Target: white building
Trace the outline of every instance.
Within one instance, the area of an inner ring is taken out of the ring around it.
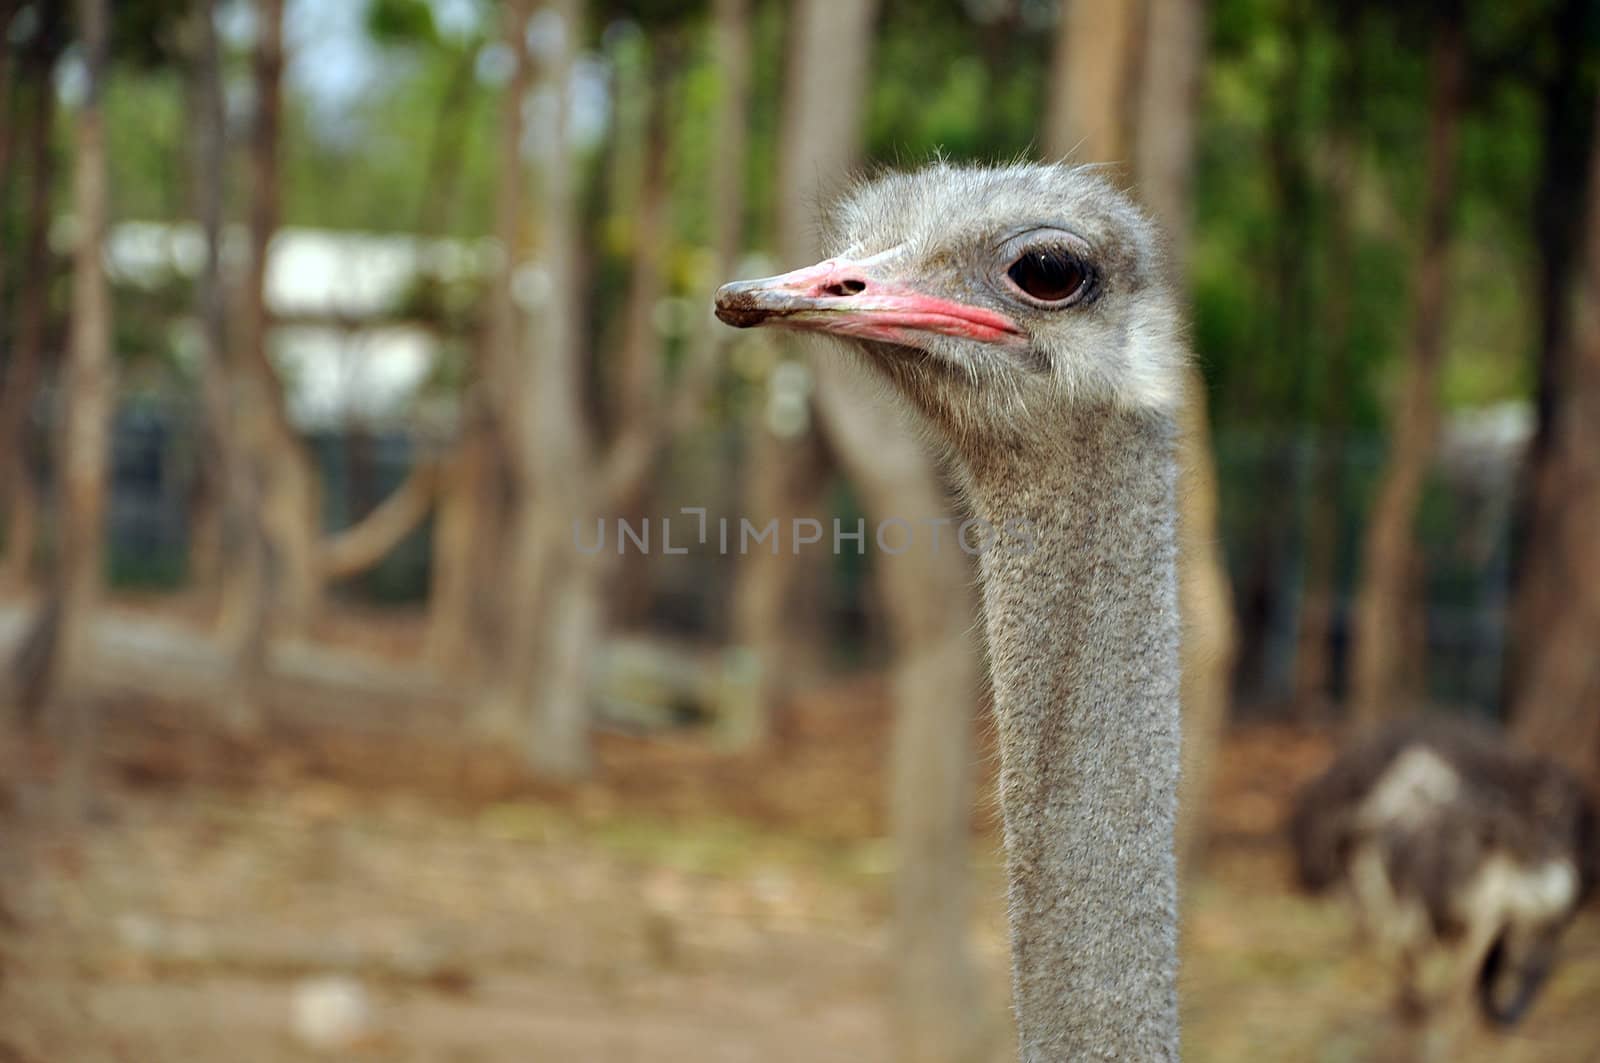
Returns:
[[[421,275],[447,282],[469,281],[498,269],[500,250],[495,241],[421,240],[410,236],[291,228],[280,230],[270,246],[267,275],[267,305],[276,321],[270,351],[285,384],[290,417],[301,429],[333,428],[354,423],[370,425],[412,414],[423,385],[434,370],[440,354],[438,337],[425,327],[399,319],[402,302]],[[174,276],[194,278],[203,263],[204,241],[195,224],[124,222],[113,227],[108,240],[108,269],[115,284],[153,287]],[[243,261],[246,234],[235,228],[225,238],[225,263],[232,269]],[[184,326],[190,339],[178,347],[194,356],[191,321]],[[71,243],[70,224],[63,227],[57,246]]]

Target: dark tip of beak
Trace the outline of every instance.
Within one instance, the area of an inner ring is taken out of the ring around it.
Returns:
[[[748,328],[758,326],[771,316],[771,311],[757,305],[753,298],[745,294],[736,294],[724,299],[719,291],[715,309],[716,317],[724,323],[737,328]]]
[[[771,305],[770,294],[756,283],[746,282],[735,282],[720,287],[715,294],[715,313],[718,319],[732,327],[747,328],[758,326],[777,314],[778,310]],[[770,298],[763,299],[764,294]]]

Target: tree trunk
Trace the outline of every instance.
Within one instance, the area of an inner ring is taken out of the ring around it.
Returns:
[[[202,348],[202,393],[206,468],[215,514],[219,588],[218,624],[230,661],[221,701],[223,723],[232,732],[247,733],[260,724],[260,684],[265,668],[266,557],[255,515],[259,501],[259,476],[246,439],[237,429],[253,414],[243,405],[249,390],[239,388],[239,361],[229,346],[226,293],[222,275],[222,235],[226,170],[226,122],[220,51],[213,2],[206,0],[193,12],[190,102],[191,141],[193,148],[191,192],[207,252],[194,291]]]
[[[734,749],[763,745],[782,732],[779,714],[792,695],[797,679],[822,653],[819,627],[824,579],[818,559],[810,553],[796,556],[783,547],[752,546],[740,555],[732,605],[732,636],[739,650],[747,656],[756,677],[754,694],[742,704],[738,717],[723,722],[723,741]],[[796,518],[816,516],[829,464],[814,426],[811,369],[803,362],[785,359],[768,376],[766,401],[749,413],[740,515],[759,530],[775,520],[782,541]]]
[[[478,602],[475,578],[480,554],[496,555],[495,543],[488,541],[487,515],[491,508],[488,490],[492,430],[481,413],[471,410],[466,417],[461,437],[444,466],[433,533],[432,572],[425,657],[443,672],[462,673],[484,659],[474,653],[477,631]]]
[[[713,256],[699,303],[709,309],[715,288],[734,273],[743,235],[744,193],[744,167],[747,152],[751,86],[751,21],[749,0],[716,0],[713,7],[715,47],[720,78],[717,124],[718,152],[714,155],[709,189],[712,196]],[[759,692],[756,697],[735,699],[735,706],[716,721],[719,741],[732,748],[747,748],[765,739],[772,692]],[[719,362],[729,343],[727,332],[706,308],[700,314],[692,342],[696,350],[704,352],[699,364],[708,367]],[[735,632],[745,631],[741,609],[748,610],[753,621],[772,614],[757,594],[752,601],[740,597],[760,588],[761,580],[750,580],[745,561],[735,588]]]
[[[506,646],[478,711],[480,725],[495,731],[517,730],[530,767],[548,778],[569,779],[585,775],[590,765],[588,669],[600,630],[604,557],[580,554],[573,539],[573,522],[591,524],[601,504],[582,382],[581,302],[575,279],[578,259],[574,162],[568,114],[576,42],[584,27],[581,0],[556,0],[547,7],[560,20],[561,35],[537,73],[540,85],[557,101],[542,139],[545,146],[536,207],[541,241],[539,252],[550,286],[546,299],[533,316],[527,340],[528,357],[508,372],[510,401],[501,410],[508,439],[512,488],[504,569],[506,584]],[[507,10],[513,40],[520,43],[527,10],[520,3]]]
[[[1350,343],[1351,297],[1348,284],[1334,283],[1327,294],[1322,327],[1327,340],[1326,383],[1319,420],[1313,479],[1313,501],[1307,524],[1304,585],[1295,657],[1294,698],[1297,713],[1312,718],[1323,716],[1334,694],[1333,636],[1338,594],[1339,531],[1342,525],[1343,459],[1349,412],[1348,356]],[[1347,126],[1335,130],[1329,140],[1328,193],[1334,209],[1327,253],[1327,277],[1349,277],[1353,268],[1355,148],[1353,129]]]
[[[540,187],[541,257],[551,281],[548,301],[534,319],[527,373],[519,395],[530,416],[519,423],[517,455],[522,486],[518,502],[532,513],[530,545],[540,552],[545,586],[533,583],[527,591],[543,590],[546,604],[536,629],[537,647],[532,657],[542,669],[531,689],[525,751],[531,767],[551,778],[572,778],[586,773],[590,767],[588,671],[600,630],[601,566],[576,550],[571,522],[591,516],[598,509],[594,480],[595,458],[584,396],[581,294],[576,283],[579,258],[575,161],[569,116],[574,58],[584,23],[583,0],[554,0],[547,9],[558,14],[564,33],[539,76],[556,101]]]
[[[822,654],[820,587],[826,587],[825,559],[812,550],[798,555],[781,549],[776,557],[763,545],[741,556],[733,602],[734,638],[751,657],[757,676],[757,692],[747,705],[749,715],[734,737],[742,744],[765,741],[775,729],[773,718],[787,700],[800,674]],[[839,110],[805,105],[806,77],[826,77],[830,58],[806,54],[811,34],[825,34],[831,16],[836,27],[868,29],[874,5],[856,3],[824,7],[812,0],[790,6],[790,72],[786,77],[776,194],[778,254],[787,263],[812,262],[815,245],[814,208],[820,197],[834,190],[858,151],[857,136],[833,138],[828,127],[838,119]],[[813,517],[819,511],[827,456],[816,433],[814,401],[815,381],[804,340],[781,336],[777,341],[780,358],[767,375],[765,407],[752,411],[743,480],[742,515],[761,527],[775,519],[782,538],[795,519]],[[824,64],[820,74],[802,69],[807,62]],[[808,145],[829,154],[814,157]]]
[[[1206,49],[1206,0],[1147,0],[1141,84],[1137,93],[1138,117],[1134,147],[1135,177],[1143,202],[1167,230],[1172,260],[1185,280],[1193,212],[1191,207],[1195,125],[1203,88],[1201,76]],[[1112,122],[1116,112],[1114,102],[1098,108],[1103,114],[1092,123]],[[1092,157],[1097,160],[1115,158],[1109,154]]]
[[[0,203],[11,203],[11,187],[13,179],[11,160],[15,144],[16,127],[13,118],[13,97],[15,89],[14,66],[14,51],[4,39],[8,34],[11,21],[19,5],[19,0],[0,0]],[[8,283],[7,268],[10,264],[10,247],[0,249],[0,314],[9,303],[6,296]],[[10,352],[0,345],[0,368],[10,363]],[[0,219],[0,230],[9,234],[9,227]],[[4,494],[0,494],[0,513],[4,512]],[[0,337],[6,337],[7,330],[0,327]],[[6,474],[0,470],[0,478]]]
[[[645,84],[646,110],[642,158],[633,225],[632,270],[625,307],[623,333],[616,369],[613,433],[617,439],[650,423],[662,401],[663,340],[656,326],[656,308],[665,290],[663,262],[670,233],[668,222],[671,189],[667,167],[671,133],[672,86],[679,60],[680,44],[671,34],[658,34],[652,44],[649,75]],[[612,622],[620,626],[636,625],[646,618],[650,603],[649,580],[652,557],[646,551],[630,551],[619,558],[610,607]],[[619,515],[635,523],[649,514],[651,472],[657,462],[644,459],[629,471],[624,481],[609,486],[616,494]]]
[[[1556,60],[1541,95],[1544,109],[1541,164],[1533,204],[1533,225],[1537,255],[1538,348],[1535,433],[1527,456],[1514,518],[1512,631],[1536,631],[1558,609],[1567,590],[1565,572],[1548,561],[1560,552],[1548,538],[1562,505],[1562,475],[1555,462],[1554,430],[1573,356],[1571,300],[1573,275],[1581,257],[1586,212],[1596,208],[1586,198],[1591,147],[1596,138],[1592,81],[1583,67],[1589,26],[1595,18],[1593,5],[1580,0],[1563,0],[1550,29]],[[1515,638],[1505,660],[1504,685],[1508,707],[1516,707],[1526,649]]]
[[[521,260],[524,180],[521,153],[524,101],[530,86],[531,70],[523,44],[529,8],[525,0],[511,0],[502,7],[502,37],[510,44],[515,63],[501,99],[493,231],[503,257],[485,302],[484,325],[463,410],[461,433],[441,498],[435,534],[427,642],[429,657],[452,671],[477,663],[497,677],[507,658],[506,618],[488,613],[507,606],[508,597],[500,592],[505,585],[501,564],[509,555],[500,505],[501,477],[510,474],[511,426],[519,414],[516,396],[521,365],[517,311],[512,288],[513,273]]]
[[[817,383],[816,405],[825,431],[874,525],[903,520],[913,532],[910,549],[899,544],[906,535],[891,523],[886,534],[898,557],[875,542],[876,581],[894,648],[893,693],[895,724],[890,807],[899,864],[895,881],[894,968],[897,1057],[908,1062],[974,1060],[980,1057],[981,1012],[973,1006],[976,982],[968,949],[969,896],[968,851],[972,788],[972,723],[980,669],[970,634],[974,621],[971,568],[951,540],[933,548],[928,522],[950,516],[937,465],[910,430],[866,400],[864,383],[831,349],[813,351],[810,358]],[[852,4],[847,12],[818,0],[794,6],[794,51],[788,78],[780,186],[782,254],[786,265],[800,265],[821,257],[814,226],[798,214],[845,177],[859,150],[862,109],[839,104],[866,98],[875,3]]]
[[[484,693],[473,713],[473,726],[487,736],[517,739],[518,707],[526,702],[532,678],[523,659],[530,652],[539,588],[537,563],[529,557],[524,527],[529,503],[518,495],[528,490],[521,466],[513,460],[518,442],[527,430],[518,423],[528,415],[520,408],[521,378],[525,371],[519,315],[513,295],[513,278],[522,261],[521,227],[525,178],[521,148],[524,131],[524,107],[532,82],[532,68],[525,42],[530,0],[508,0],[502,7],[502,36],[513,57],[512,72],[501,103],[495,212],[496,236],[502,247],[501,267],[489,294],[479,369],[480,398],[496,443],[506,454],[507,497],[501,514],[496,566],[503,595],[499,603],[497,644],[491,649]],[[432,623],[443,639],[443,625],[470,631],[467,617],[434,616]],[[446,608],[447,601],[439,600],[434,609]]]
[[[207,384],[214,419],[225,405],[230,428],[227,508],[233,516],[233,555],[225,570],[219,625],[234,665],[227,715],[232,728],[249,733],[261,724],[261,712],[253,692],[266,672],[269,644],[275,634],[300,634],[311,620],[326,580],[348,578],[375,564],[424,516],[431,501],[435,469],[429,463],[419,467],[391,497],[355,526],[321,542],[319,486],[308,456],[288,421],[284,393],[268,353],[271,315],[267,302],[270,246],[279,224],[279,148],[281,119],[282,33],[283,0],[258,0],[255,67],[256,113],[251,145],[250,255],[242,290],[238,343]],[[217,350],[222,330],[216,322],[210,345]],[[220,146],[212,165],[221,173]]]
[[[76,122],[73,206],[78,226],[72,294],[72,320],[64,385],[65,407],[60,444],[60,527],[54,596],[55,622],[54,676],[49,695],[60,714],[68,752],[59,792],[65,809],[73,819],[80,817],[87,796],[94,727],[87,681],[91,620],[103,586],[103,555],[106,490],[115,371],[111,361],[111,303],[103,259],[108,207],[107,172],[103,102],[108,53],[109,19],[108,0],[79,0],[77,11],[86,85]]]
[[[1311,312],[1314,290],[1310,249],[1314,244],[1311,152],[1305,132],[1313,119],[1306,109],[1311,66],[1302,60],[1312,40],[1311,4],[1287,4],[1282,18],[1285,54],[1296,58],[1280,63],[1268,89],[1263,146],[1275,225],[1260,243],[1264,271],[1259,304],[1273,310],[1254,315],[1256,342],[1263,350],[1302,351],[1314,328]],[[1256,475],[1279,486],[1257,497],[1244,551],[1250,562],[1238,573],[1241,631],[1236,680],[1254,700],[1286,701],[1292,694],[1293,677],[1283,635],[1294,631],[1297,603],[1293,580],[1284,578],[1295,564],[1306,533],[1301,502],[1306,471],[1300,446],[1278,445],[1264,452]],[[1299,435],[1308,416],[1312,356],[1279,359],[1248,375],[1229,393],[1235,409],[1258,407],[1271,394],[1283,430]]]
[[[270,313],[267,304],[267,270],[271,241],[279,225],[280,179],[278,160],[281,122],[282,28],[283,0],[257,0],[257,40],[254,71],[256,113],[250,148],[251,196],[249,224],[250,253],[243,285],[238,347],[241,358],[235,381],[246,417],[235,427],[259,478],[258,518],[270,572],[270,604],[236,599],[228,611],[238,616],[265,609],[272,618],[272,627],[288,632],[304,630],[322,595],[316,556],[319,521],[318,486],[308,458],[288,421],[283,390],[269,356]],[[250,581],[240,580],[231,590],[248,594]]]
[[[1433,54],[1426,174],[1426,208],[1414,298],[1411,350],[1400,395],[1391,418],[1391,448],[1365,540],[1363,581],[1357,597],[1352,689],[1355,721],[1367,726],[1405,711],[1400,692],[1402,650],[1406,645],[1405,620],[1418,579],[1418,562],[1413,540],[1413,523],[1433,451],[1440,416],[1438,391],[1447,315],[1448,262],[1456,193],[1458,144],[1466,83],[1466,46],[1459,20],[1447,16],[1437,25]]]
[[[190,151],[189,206],[199,224],[206,254],[195,283],[195,315],[199,326],[202,422],[200,427],[195,489],[192,494],[188,574],[190,583],[214,593],[223,577],[229,516],[229,493],[237,468],[229,459],[229,380],[224,360],[227,350],[226,299],[221,276],[220,246],[222,231],[226,149],[226,123],[221,84],[221,64],[211,1],[196,4],[183,28],[186,57],[185,102]]]
[[[1138,43],[1139,3],[1135,0],[1062,0],[1044,134],[1044,150],[1049,157],[1080,162],[1128,162],[1130,119],[1127,102],[1137,99],[1134,57]]]
[[[268,666],[269,643],[275,626],[292,631],[305,621],[309,612],[310,528],[296,502],[297,487],[303,491],[309,475],[282,410],[283,397],[268,356],[267,266],[271,239],[278,225],[278,135],[282,54],[282,0],[256,0],[257,34],[254,71],[255,111],[250,147],[249,257],[241,285],[236,337],[219,352],[220,362],[208,386],[224,393],[233,463],[225,506],[233,524],[221,589],[218,627],[229,665],[223,708],[224,725],[237,734],[253,734],[263,723],[262,691]]]
[[[869,549],[875,549],[875,582],[895,650],[890,687],[894,709],[890,809],[898,865],[894,883],[893,965],[897,1059],[919,1063],[982,1059],[983,1012],[974,1005],[978,985],[969,948],[970,894],[969,851],[973,790],[973,723],[982,672],[974,640],[973,572],[950,535],[934,548],[930,531],[938,520],[956,526],[938,472],[915,432],[867,400],[872,385],[831,350],[818,355],[818,405],[826,433],[867,512]]]
[[[1548,432],[1550,490],[1542,493],[1539,517],[1546,529],[1541,541],[1546,553],[1529,562],[1559,575],[1563,592],[1538,603],[1539,608],[1519,610],[1518,649],[1524,661],[1512,706],[1513,731],[1527,744],[1564,762],[1596,788],[1600,788],[1600,638],[1600,552],[1596,551],[1595,529],[1600,527],[1600,143],[1599,139],[1590,166],[1587,267],[1578,320],[1565,373],[1555,380]],[[1539,593],[1535,582],[1523,593]]]
[[[543,591],[547,595],[535,658],[542,665],[531,701],[531,725],[525,745],[526,761],[541,777],[572,780],[587,774],[591,768],[590,723],[591,667],[604,629],[604,592],[610,571],[604,560],[584,556],[571,549],[572,525],[551,515],[547,535],[546,566]]]
[[[1197,371],[1188,373],[1184,407],[1180,419],[1180,610],[1183,620],[1183,756],[1177,836],[1181,860],[1194,859],[1203,847],[1215,758],[1227,722],[1235,636],[1231,595],[1217,531],[1218,485],[1211,445],[1204,380]],[[1144,202],[1167,229],[1171,256],[1180,277],[1185,277],[1192,212],[1190,207],[1194,133],[1205,44],[1204,0],[1151,0],[1148,7],[1136,148],[1136,178]],[[1103,116],[1086,124],[1105,124],[1114,116],[1114,106],[1105,106]]]
[[[752,31],[749,0],[714,0],[715,42],[720,83],[716,130],[719,149],[714,158],[709,186],[713,199],[712,217],[714,262],[708,281],[708,295],[722,282],[725,272],[735,265],[743,237],[745,167],[750,116]],[[708,310],[700,315],[699,347],[717,349],[726,343],[726,333]]]
[[[1218,485],[1210,433],[1204,380],[1197,371],[1187,373],[1184,404],[1180,412],[1179,471],[1179,609],[1182,622],[1182,765],[1176,838],[1181,867],[1185,870],[1201,857],[1206,841],[1215,769],[1230,713],[1232,668],[1235,645],[1234,617],[1230,585],[1222,554],[1218,528]]]
[[[0,564],[0,588],[20,588],[28,583],[36,541],[38,500],[28,463],[30,412],[39,389],[41,364],[48,325],[53,261],[48,236],[53,209],[54,161],[52,142],[56,97],[52,74],[61,46],[61,5],[53,4],[43,7],[43,22],[17,68],[17,81],[32,109],[21,150],[25,162],[20,171],[30,176],[20,277],[14,302],[15,341],[4,367],[4,387],[0,391],[0,511],[6,519],[5,554]],[[21,185],[20,174],[12,173],[13,189]]]

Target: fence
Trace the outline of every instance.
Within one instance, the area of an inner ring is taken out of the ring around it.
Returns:
[[[1332,584],[1330,641],[1334,676],[1342,675],[1347,654],[1364,523],[1381,469],[1382,447],[1372,438],[1354,438],[1325,456],[1307,432],[1221,432],[1217,439],[1222,538],[1241,632],[1234,690],[1239,713],[1269,716],[1286,711],[1291,701],[1307,588],[1308,549],[1314,527],[1329,537]],[[1506,638],[1516,446],[1446,446],[1430,478],[1419,518],[1420,665],[1430,699],[1491,713],[1498,706]],[[108,534],[109,572],[114,586],[152,589],[183,584],[197,475],[196,410],[180,402],[141,399],[123,403],[116,420]],[[403,480],[418,452],[418,442],[403,428],[315,432],[307,441],[323,482],[325,522],[330,529],[348,525],[376,505]],[[651,556],[641,569],[649,588],[648,622],[679,634],[713,640],[725,638],[738,557],[692,546],[687,555]],[[737,513],[741,436],[731,429],[706,433],[676,448],[656,484],[651,512],[673,515],[681,505],[704,506],[714,516]],[[871,554],[834,556],[822,602],[837,658],[857,661],[882,655],[870,600]],[[340,597],[371,602],[420,604],[429,585],[431,525],[426,522],[374,569],[335,590]],[[847,488],[824,500],[852,526],[856,513]],[[48,469],[33,469],[48,509]],[[47,452],[42,427],[33,453]]]

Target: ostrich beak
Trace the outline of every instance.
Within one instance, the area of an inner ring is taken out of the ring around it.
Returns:
[[[884,267],[894,251],[860,260],[837,258],[781,275],[726,284],[715,293],[715,313],[721,321],[741,329],[763,325],[821,332],[921,348],[930,335],[944,335],[991,343],[1023,343],[1023,333],[1016,323],[999,312],[938,297],[886,276]]]

